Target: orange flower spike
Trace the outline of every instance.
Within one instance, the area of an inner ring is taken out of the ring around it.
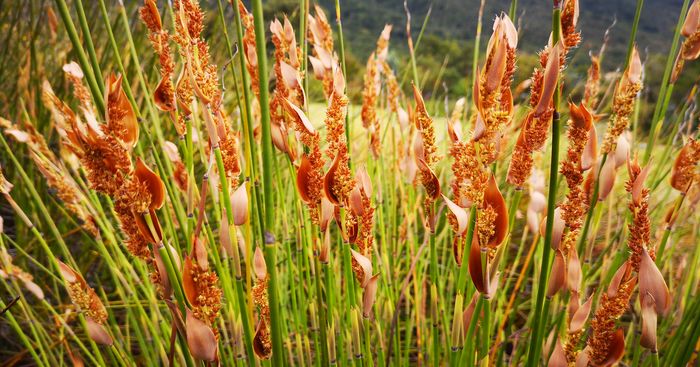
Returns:
[[[600,61],[599,56],[590,55],[591,64],[587,72],[587,80],[585,85],[584,96],[584,103],[592,108],[596,108],[598,104],[598,95],[600,87]]]
[[[642,72],[642,65],[640,57],[636,47],[635,46],[632,53],[629,65],[625,71],[615,91],[613,102],[612,114],[601,149],[603,153],[610,153],[615,151],[618,137],[626,130],[630,120],[629,120],[634,108],[634,102],[638,93],[642,88],[641,76]]]
[[[260,318],[255,334],[253,341],[253,348],[256,355],[259,359],[266,360],[270,358],[272,354],[272,350],[271,337],[268,328],[267,323],[264,318]]]
[[[98,343],[105,345],[113,345],[113,340],[105,328],[104,325],[108,317],[106,309],[95,292],[80,274],[69,266],[58,260],[59,269],[64,280],[69,295],[73,303],[84,313],[87,323],[87,327],[86,331],[91,339]]]
[[[629,259],[617,270],[608,287],[607,292],[602,295],[598,308],[590,324],[592,334],[588,341],[588,356],[593,364],[599,366],[603,365],[608,366],[617,362],[624,353],[624,335],[621,329],[617,329],[616,322],[628,309],[630,299],[636,283],[636,278],[631,276],[633,267]]]
[[[428,165],[424,159],[418,159],[418,165],[421,172],[422,181],[429,199],[433,202],[440,196],[441,192],[439,180],[435,173],[433,171]]]
[[[576,31],[579,14],[579,5],[578,0],[565,0],[562,7],[561,20],[561,29],[565,47],[568,48],[576,47],[579,43],[581,39],[580,32]]]
[[[215,272],[210,269],[208,264],[206,244],[205,239],[194,237],[193,244],[191,253],[185,257],[182,272],[183,287],[185,295],[192,307],[192,311],[197,319],[213,327],[216,323],[221,305],[222,291],[218,284],[219,279]]]
[[[696,168],[697,164],[700,160],[700,140],[690,139],[680,151],[674,163],[673,170],[672,168],[670,183],[673,188],[683,193],[687,193],[696,175]]]
[[[253,302],[257,306],[259,313],[258,323],[253,342],[254,351],[259,359],[266,359],[270,357],[272,352],[269,327],[270,321],[270,313],[268,301],[268,281],[267,269],[264,257],[260,247],[256,247],[253,259],[253,269],[255,277],[255,283],[252,289]]]
[[[422,138],[425,163],[431,167],[439,161],[439,157],[436,153],[437,149],[435,141],[435,135],[433,123],[433,119],[429,115],[427,111],[423,97],[417,86],[413,85],[415,108],[414,118],[416,127],[420,132]]]
[[[143,6],[140,11],[141,17],[146,25],[150,32],[158,32],[162,30],[162,26],[161,19],[157,5],[155,0],[145,0]]]
[[[621,360],[624,354],[625,348],[625,341],[624,332],[622,328],[618,328],[612,335],[607,351],[608,351],[603,361],[597,364],[599,366],[612,366]]]
[[[246,58],[246,67],[251,79],[251,86],[255,95],[259,97],[259,84],[256,48],[256,43],[254,31],[254,24],[253,15],[248,12],[242,0],[238,0],[238,5],[241,17],[241,22],[244,28],[243,47],[244,54]],[[253,102],[258,103],[257,99]]]

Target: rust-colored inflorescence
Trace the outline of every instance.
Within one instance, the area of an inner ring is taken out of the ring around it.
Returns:
[[[578,0],[568,0],[563,3],[561,19],[562,39],[555,45],[548,45],[540,54],[540,68],[536,68],[532,76],[530,104],[533,109],[528,113],[522,123],[521,131],[515,146],[508,172],[507,182],[518,187],[522,187],[531,173],[533,162],[532,154],[543,147],[548,135],[548,130],[556,107],[552,103],[552,98],[556,88],[560,72],[565,68],[567,54],[569,49],[577,46],[580,41],[580,35],[576,30],[578,15]]]
[[[413,116],[415,126],[420,133],[421,139],[421,153],[419,158],[423,159],[428,166],[432,168],[440,159],[440,157],[437,152],[435,132],[433,120],[428,113],[425,104],[421,91],[414,84],[413,88],[414,94],[415,108]]]
[[[300,164],[297,169],[297,187],[302,200],[306,203],[310,210],[311,219],[314,224],[320,224],[320,218],[319,211],[323,196],[324,162],[320,146],[320,134],[315,129],[302,110],[291,102],[285,99],[284,106],[288,115],[291,116],[294,128],[299,134],[301,142],[309,151],[302,155]]]
[[[110,345],[114,342],[111,337],[107,332],[104,325],[107,320],[108,316],[106,309],[94,290],[89,286],[81,274],[64,263],[59,261],[58,263],[59,269],[65,281],[65,286],[72,301],[80,310],[85,315],[87,323],[87,333],[93,340],[101,344]]]
[[[155,52],[158,56],[161,80],[153,93],[154,101],[158,108],[163,111],[174,111],[176,107],[175,100],[175,91],[172,79],[175,69],[175,65],[170,47],[170,34],[163,28],[160,14],[155,0],[146,0],[140,10],[140,15],[143,22],[149,30],[149,39]],[[184,135],[185,131],[184,123],[178,120],[175,125],[177,130],[180,135]]]
[[[197,0],[174,0],[173,5],[173,11],[176,17],[175,26],[175,34],[173,38],[178,45],[180,54],[185,60],[185,74],[194,93],[204,104],[210,106],[216,116],[220,108],[222,93],[219,83],[216,65],[212,64],[208,44],[201,36],[204,16]],[[178,101],[181,106],[186,106],[190,101]],[[182,109],[187,111],[187,106]]]
[[[151,252],[147,244],[160,242],[160,233],[153,234],[146,224],[144,215],[150,212],[156,232],[161,231],[154,211],[163,205],[165,187],[159,177],[138,160],[135,170],[131,160],[130,148],[132,143],[126,144],[122,134],[115,136],[114,132],[118,129],[109,129],[107,125],[98,123],[97,118],[91,110],[83,109],[84,122],[51,92],[50,88],[44,88],[44,100],[50,103],[60,135],[64,137],[63,141],[70,151],[75,154],[86,172],[90,187],[113,198],[115,212],[122,230],[126,236],[125,245],[131,254],[152,263]],[[118,126],[120,122],[112,121],[109,123]],[[138,136],[138,132],[129,135]]]
[[[364,76],[363,99],[361,114],[362,124],[365,129],[368,129],[370,136],[370,147],[375,157],[379,154],[380,145],[379,138],[379,126],[377,114],[376,105],[380,88],[380,76],[377,63],[376,53],[373,52],[368,59]]]
[[[30,157],[46,180],[49,187],[53,189],[56,195],[69,212],[75,215],[82,228],[92,235],[97,236],[99,232],[96,225],[91,207],[86,204],[86,198],[84,193],[73,179],[64,165],[49,148],[43,136],[37,132],[33,125],[29,121],[20,126],[0,117],[0,125],[7,135],[11,136],[19,142],[26,143],[30,150]],[[43,86],[49,93],[42,93],[45,106],[51,110],[54,116],[61,113],[53,105],[53,100],[47,96],[52,93],[49,84]]]
[[[588,202],[584,191],[583,184],[584,179],[583,175],[584,169],[582,163],[583,154],[589,139],[596,136],[590,132],[594,128],[592,120],[592,116],[584,104],[577,106],[571,102],[569,106],[571,119],[569,123],[568,137],[569,143],[566,158],[561,165],[560,171],[566,180],[567,186],[569,191],[565,202],[560,206],[561,210],[561,216],[569,230],[576,231],[581,227],[582,220],[588,209]]]
[[[490,175],[488,165],[497,159],[500,149],[502,129],[512,119],[513,105],[511,87],[515,66],[515,55],[517,44],[517,31],[508,16],[504,14],[494,20],[493,33],[488,44],[486,60],[482,71],[475,77],[473,89],[473,98],[477,113],[475,117],[473,135],[472,139],[462,139],[454,124],[450,123],[450,132],[453,142],[449,152],[453,159],[452,169],[455,176],[452,187],[456,202],[460,205],[474,203],[480,207],[483,201],[483,197]]]
[[[616,321],[625,313],[629,306],[630,300],[636,284],[636,278],[632,276],[630,263],[624,263],[617,272],[610,285],[607,292],[602,295],[599,302],[599,306],[590,324],[592,330],[592,334],[588,340],[588,354],[591,362],[595,365],[611,365],[617,362],[621,358],[624,351],[624,338],[620,329],[617,328]]]
[[[386,73],[392,81],[389,99],[391,111],[396,111],[398,100],[398,86],[389,65],[386,63],[390,34],[392,26],[386,24],[376,43],[376,49],[369,57],[367,63],[364,77],[362,110],[361,115],[363,127],[369,131],[370,141],[370,148],[375,158],[379,155],[381,147],[380,136],[380,126],[376,108],[381,87],[382,73]]]
[[[254,351],[259,358],[263,359],[267,359],[271,356],[272,350],[271,338],[269,326],[270,324],[270,311],[268,301],[268,275],[265,260],[260,247],[257,247],[254,256],[254,265],[255,283],[251,290],[253,301],[259,312],[258,323],[255,334],[253,343]]]
[[[626,129],[630,121],[630,116],[634,108],[634,103],[638,94],[642,87],[641,75],[642,71],[642,66],[636,46],[633,50],[629,64],[618,84],[614,95],[612,117],[609,123],[601,148],[601,153],[607,153],[614,152],[617,145],[617,139]]]
[[[222,291],[218,285],[218,275],[210,269],[208,263],[206,245],[202,239],[195,238],[193,248],[193,253],[189,256],[185,258],[183,270],[183,287],[187,298],[191,306],[195,317],[209,326],[215,329],[216,322],[221,306]]]
[[[253,15],[248,12],[242,0],[238,0],[238,5],[240,13],[242,26],[244,30],[243,45],[243,51],[246,58],[246,67],[251,79],[251,87],[255,95],[259,98],[259,82],[257,58],[257,50],[255,36]]]
[[[337,58],[334,52],[334,45],[331,27],[323,10],[320,6],[316,5],[315,8],[316,17],[309,14],[308,19],[308,30],[307,37],[308,41],[313,47],[313,56],[308,57],[311,63],[314,71],[315,78],[322,81],[323,87],[324,95],[328,100],[332,94],[333,86],[333,73],[331,69],[337,62]]]
[[[673,170],[672,168],[670,183],[673,188],[686,194],[692,184],[700,182],[700,172],[696,169],[697,165],[700,160],[700,140],[689,139],[685,146],[680,151],[674,163]]]
[[[640,263],[643,251],[647,251],[652,259],[655,259],[654,249],[650,242],[651,232],[651,225],[649,215],[649,189],[644,186],[644,181],[649,170],[650,166],[641,169],[635,157],[634,161],[628,161],[629,180],[626,183],[625,188],[632,196],[628,207],[632,215],[632,222],[628,225],[630,233],[628,240],[628,246],[631,252],[629,260],[635,272],[639,272]]]
[[[301,52],[298,48],[292,26],[286,16],[283,23],[276,19],[271,23],[270,28],[272,35],[272,41],[275,47],[274,58],[275,58],[274,71],[276,79],[275,87],[270,102],[270,113],[271,123],[277,125],[284,126],[286,121],[285,116],[285,99],[289,101],[301,109],[305,109],[305,97],[301,81],[303,78],[300,71],[300,62],[298,56]]]
[[[615,274],[607,291],[602,297],[594,318],[591,323],[592,335],[588,342],[590,359],[597,365],[609,365],[619,360],[624,352],[624,338],[615,325],[616,320],[620,318],[629,307],[630,299],[638,280],[640,281],[640,288],[647,288],[650,281],[655,284],[664,283],[660,273],[656,270],[657,278],[650,274],[650,269],[640,269],[641,262],[645,259],[653,266],[654,250],[650,243],[650,221],[648,215],[648,208],[649,190],[644,187],[644,181],[649,171],[649,166],[642,169],[636,160],[628,160],[629,179],[626,184],[626,189],[631,195],[631,200],[629,206],[633,219],[629,226],[630,235],[627,243],[631,253],[629,258]],[[659,297],[657,306],[659,310],[667,308],[667,299],[661,299],[660,292],[653,295]],[[642,301],[647,295],[641,294]]]
[[[591,64],[588,69],[587,74],[587,78],[585,86],[583,103],[590,108],[594,109],[597,107],[599,99],[598,96],[600,88],[600,58],[597,56],[591,55]]]
[[[219,145],[221,152],[224,165],[224,169],[230,186],[234,188],[238,187],[241,170],[239,155],[238,138],[235,132],[225,123],[225,119],[220,111],[217,120],[217,135],[219,139]]]
[[[364,168],[357,169],[355,180],[355,186],[352,191],[350,197],[350,210],[347,214],[346,219],[346,227],[352,228],[350,241],[357,245],[361,254],[370,259],[372,258],[372,251],[374,240],[373,235],[374,213],[375,209],[372,205],[371,199],[372,193],[372,186],[369,176]],[[353,267],[357,267],[356,263]]]
[[[561,163],[560,170],[566,181],[568,189],[566,200],[554,211],[554,232],[560,235],[553,246],[556,250],[557,258],[564,260],[554,263],[550,280],[551,296],[562,288],[565,282],[570,293],[569,312],[569,330],[564,348],[566,360],[570,363],[574,363],[579,353],[578,348],[578,342],[583,333],[582,329],[590,311],[590,299],[583,306],[579,305],[581,274],[581,269],[576,246],[582,222],[588,210],[589,203],[583,184],[584,180],[583,172],[591,167],[593,158],[590,152],[596,148],[592,145],[596,138],[592,115],[583,103],[579,105],[569,102],[570,117],[568,134],[569,146],[567,152],[566,159]],[[580,307],[586,310],[579,312]],[[558,265],[563,266],[556,270]],[[586,154],[586,162],[583,161]]]
[[[335,205],[344,205],[348,203],[349,196],[355,184],[349,164],[350,158],[348,152],[347,141],[345,127],[345,122],[347,111],[348,99],[344,92],[345,86],[345,80],[341,69],[336,65],[334,73],[334,86],[329,105],[326,111],[326,117],[324,121],[327,132],[326,138],[327,142],[326,155],[333,161],[324,179],[324,185],[326,197]]]
[[[457,205],[464,207],[474,205],[478,208],[474,238],[479,240],[472,241],[472,251],[488,251],[488,261],[485,265],[480,261],[470,261],[470,271],[481,273],[484,267],[488,268],[507,229],[503,227],[505,205],[501,205],[502,198],[488,166],[499,157],[503,128],[511,121],[513,110],[513,102],[511,88],[515,67],[515,56],[518,39],[517,30],[507,15],[503,14],[494,20],[493,32],[488,44],[486,58],[483,68],[474,78],[473,91],[473,100],[476,110],[472,139],[462,138],[458,123],[463,107],[464,101],[457,101],[453,115],[448,124],[448,130],[452,143],[448,153],[453,158],[452,169],[454,176],[451,186]],[[457,259],[460,263],[464,238],[463,234],[459,234],[452,245]],[[477,282],[481,290],[490,295],[494,289],[490,279]]]

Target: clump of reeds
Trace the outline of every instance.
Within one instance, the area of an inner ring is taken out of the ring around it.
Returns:
[[[15,363],[55,366],[67,363],[97,365],[436,365],[686,365],[697,360],[700,303],[697,299],[700,180],[695,86],[676,102],[672,87],[692,70],[683,66],[698,58],[700,2],[684,2],[668,57],[644,159],[637,159],[647,103],[643,67],[635,42],[643,2],[638,2],[622,73],[607,73],[615,60],[605,57],[608,32],[585,73],[566,65],[587,29],[578,30],[579,1],[554,1],[552,33],[528,82],[516,79],[522,35],[516,26],[542,20],[517,19],[517,1],[494,19],[487,45],[480,47],[482,3],[467,92],[446,84],[440,70],[432,92],[424,82],[434,71],[422,68],[423,31],[429,32],[430,11],[416,39],[411,34],[411,13],[405,3],[409,59],[391,39],[392,25],[379,29],[363,71],[348,73],[340,1],[331,20],[322,7],[303,0],[288,14],[265,20],[262,0],[217,2],[218,13],[199,0],[145,1],[138,4],[57,0],[44,6],[20,6],[18,14],[28,13],[32,27],[10,27],[32,44],[19,63],[14,102],[0,122],[3,168],[0,191],[9,210],[0,210],[0,295],[0,342],[9,341],[0,355]],[[599,148],[596,128],[608,124]],[[567,147],[560,160],[560,135],[566,135]],[[529,86],[529,100],[522,102],[519,94]],[[525,188],[529,202],[520,202]]]

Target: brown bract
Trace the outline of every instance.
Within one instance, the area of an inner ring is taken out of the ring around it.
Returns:
[[[148,209],[153,210],[159,209],[164,205],[166,191],[165,190],[165,186],[160,177],[160,176],[147,167],[141,158],[137,158],[136,165],[134,172],[134,175],[140,184],[144,185],[150,196],[150,201],[148,204]]]
[[[105,92],[107,94],[105,99],[107,107],[106,116],[107,130],[118,138],[130,149],[134,147],[138,141],[139,133],[139,129],[136,115],[122,87],[122,75],[116,76],[112,73],[107,76]]]
[[[700,141],[690,139],[679,152],[672,169],[670,183],[673,188],[683,193],[687,192],[694,181],[700,180],[700,174],[696,169],[697,164],[700,159]]]
[[[494,228],[494,233],[487,241],[489,247],[493,249],[501,244],[507,235],[508,231],[509,223],[506,203],[501,193],[495,180],[495,176],[491,175],[484,194],[483,208],[490,208],[495,212],[496,216],[493,222]]]

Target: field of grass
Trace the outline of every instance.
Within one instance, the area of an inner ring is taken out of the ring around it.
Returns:
[[[628,30],[626,61],[616,70],[600,70],[605,47],[592,54],[586,79],[570,73],[566,62],[588,30],[578,27],[579,0],[555,1],[551,11],[552,37],[539,40],[543,47],[529,80],[516,84],[512,78],[519,64],[516,0],[494,20],[479,13],[476,46],[464,76],[467,94],[456,100],[442,97],[450,86],[422,83],[424,74],[441,75],[441,70],[420,70],[422,28],[417,29],[406,4],[409,58],[405,71],[390,63],[391,32],[406,25],[385,26],[363,71],[363,85],[346,83],[345,38],[338,15],[343,1],[326,10],[302,0],[292,10],[299,22],[264,18],[262,1],[216,1],[201,8],[197,0],[118,2],[109,1],[57,0],[32,2],[0,13],[7,48],[0,64],[16,70],[0,72],[3,106],[0,121],[0,356],[3,366],[115,365],[382,366],[679,366],[696,364],[700,350],[700,215],[700,145],[698,141],[697,78],[691,66],[700,55],[700,1],[685,0],[664,65],[647,65],[635,38],[644,1],[637,1],[636,16]],[[658,100],[643,99],[647,70],[663,70]],[[672,98],[675,84],[694,85],[683,98]],[[649,111],[651,121],[639,121],[641,110]],[[351,104],[348,95],[362,95],[361,102]]]

